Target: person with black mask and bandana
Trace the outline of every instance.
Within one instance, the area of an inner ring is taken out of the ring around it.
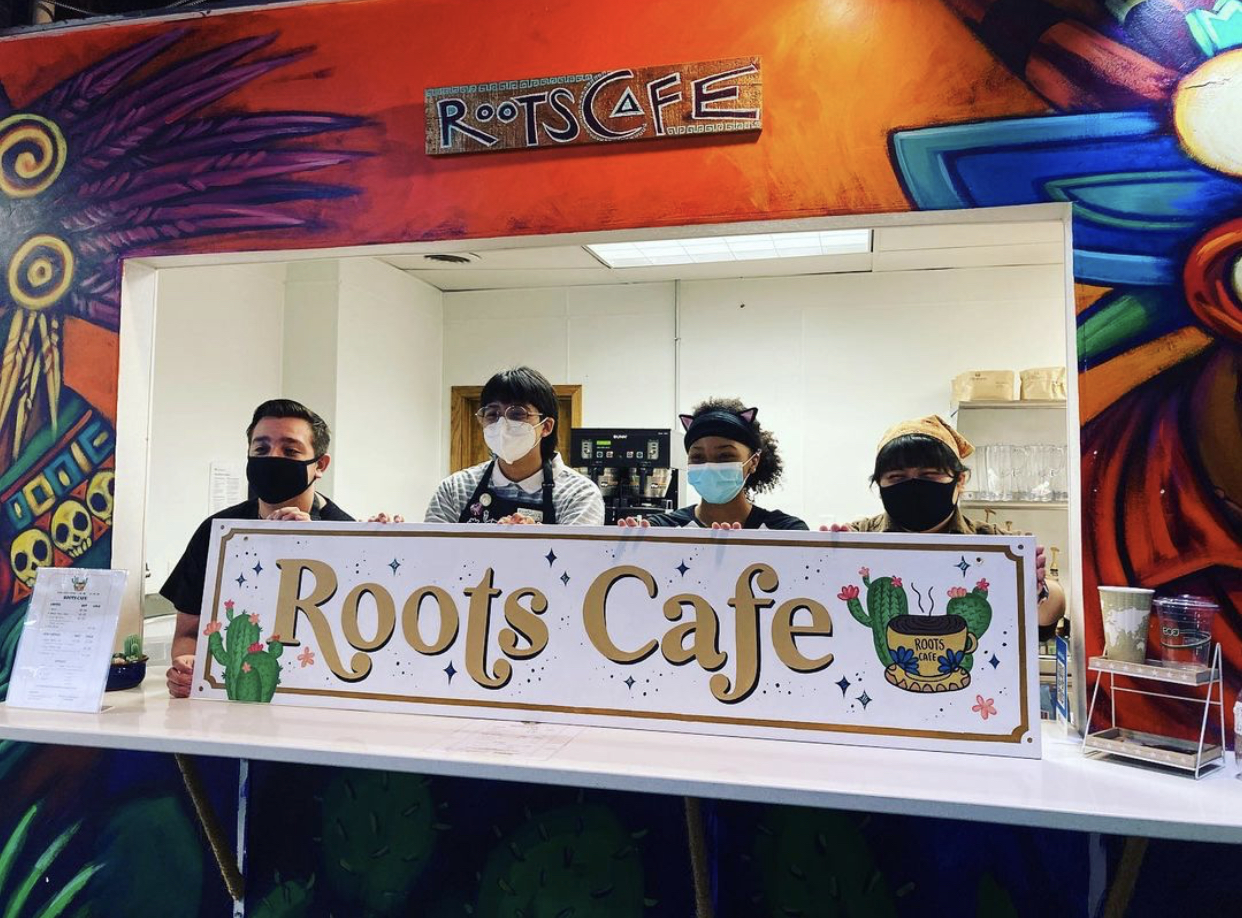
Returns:
[[[247,432],[248,451],[247,476],[252,498],[215,514],[200,524],[160,592],[177,610],[177,625],[172,648],[173,662],[167,673],[168,689],[175,698],[189,695],[212,525],[215,520],[326,521],[352,521],[352,517],[316,491],[316,483],[330,465],[330,434],[327,424],[316,414],[296,401],[281,399],[264,402],[255,411]]]
[[[970,519],[961,512],[959,502],[969,477],[969,471],[962,462],[975,451],[971,443],[939,416],[929,416],[900,423],[885,433],[879,444],[871,480],[877,486],[885,512],[844,526],[831,526],[831,531],[890,532],[966,535],[999,535],[1010,534],[991,524]],[[1047,579],[1045,554],[1041,545],[1037,550],[1037,583],[1041,639],[1049,637],[1065,610],[1065,594],[1057,581]]]

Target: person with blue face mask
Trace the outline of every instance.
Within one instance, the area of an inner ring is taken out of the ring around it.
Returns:
[[[761,508],[752,502],[751,495],[771,489],[779,481],[783,469],[775,437],[759,425],[757,408],[746,408],[741,401],[717,399],[701,403],[691,414],[679,416],[685,432],[684,443],[688,458],[687,481],[702,498],[698,504],[642,520],[626,519],[619,522],[622,526],[692,527],[731,529],[808,530],[805,521],[780,511]]]

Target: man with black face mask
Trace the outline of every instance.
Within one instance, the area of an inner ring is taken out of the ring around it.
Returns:
[[[296,401],[280,399],[265,402],[256,409],[247,431],[248,449],[247,477],[253,498],[226,509],[205,520],[195,531],[182,557],[160,592],[177,609],[177,626],[172,648],[173,662],[167,674],[168,688],[173,697],[186,697],[190,689],[212,524],[216,520],[352,521],[352,517],[316,491],[315,484],[329,466],[330,431],[321,417]]]

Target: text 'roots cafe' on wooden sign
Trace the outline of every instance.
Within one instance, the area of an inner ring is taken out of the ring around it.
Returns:
[[[760,59],[756,57],[706,62],[427,89],[425,95],[426,125],[426,152],[433,155],[552,147],[722,133],[752,132],[761,130],[762,102]]]
[[[219,521],[214,526],[195,667],[194,698],[527,720],[1028,756],[1039,755],[1034,540],[1019,536],[980,537],[602,529],[563,527],[326,525]]]

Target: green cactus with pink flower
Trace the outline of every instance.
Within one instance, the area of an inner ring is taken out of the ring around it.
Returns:
[[[843,586],[837,597],[846,603],[851,614],[859,623],[871,628],[876,652],[881,664],[886,668],[892,664],[887,635],[888,624],[895,618],[908,613],[908,600],[901,578],[897,576],[883,577],[871,581],[869,568],[862,567],[859,572],[867,592],[866,600],[867,608],[866,612],[859,601],[860,589],[856,586]]]
[[[208,649],[214,659],[224,667],[224,678],[227,698],[231,700],[265,703],[271,702],[280,679],[280,665],[278,660],[284,648],[276,634],[267,639],[266,644],[260,640],[261,630],[257,614],[235,614],[233,600],[225,601],[227,625],[215,620],[207,625],[203,633],[208,636]]]
[[[947,592],[949,597],[945,614],[958,615],[966,621],[968,631],[975,636],[976,642],[980,641],[990,625],[993,614],[988,598],[989,582],[985,579],[980,579],[973,590],[969,592],[963,587],[950,588]],[[968,673],[973,665],[973,654],[966,654],[960,667]]]

